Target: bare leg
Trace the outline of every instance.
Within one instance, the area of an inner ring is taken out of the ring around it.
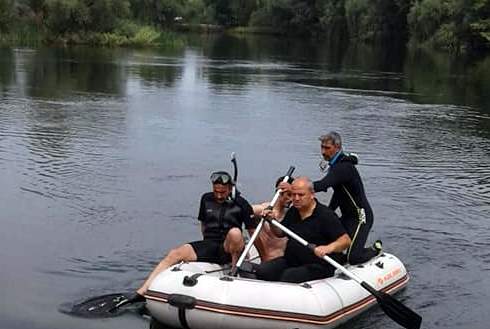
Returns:
[[[143,284],[137,291],[139,295],[143,296],[147,290],[153,280],[157,275],[173,265],[174,265],[182,261],[197,261],[197,256],[194,250],[190,244],[185,244],[183,245],[171,250],[168,254],[154,269],[148,277]]]
[[[234,269],[240,255],[240,254],[244,247],[244,242],[241,230],[237,228],[233,228],[228,231],[226,238],[224,242],[224,250],[231,255],[232,259],[232,269]]]

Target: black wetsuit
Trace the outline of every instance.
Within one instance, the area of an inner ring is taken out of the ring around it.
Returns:
[[[203,240],[195,241],[190,243],[196,253],[198,261],[211,262],[220,264],[224,264],[231,261],[231,256],[223,250],[223,243],[229,230],[235,227],[241,230],[243,223],[248,230],[256,225],[252,218],[253,210],[251,206],[244,198],[239,195],[233,200],[227,200],[222,203],[216,202],[213,193],[209,192],[204,194],[201,199],[198,220],[203,224]]]
[[[369,232],[373,224],[373,213],[370,205],[366,197],[362,181],[358,171],[355,166],[358,162],[356,157],[341,153],[332,165],[330,164],[327,174],[320,180],[314,182],[314,188],[315,192],[325,191],[329,188],[333,188],[334,192],[330,202],[329,207],[335,211],[338,207],[341,211],[341,221],[347,232],[353,241],[348,252],[348,263],[355,264],[363,263],[377,255],[377,251],[371,248],[365,248],[365,246]],[[365,212],[366,222],[359,226],[359,218],[356,207],[353,202],[354,201],[358,208],[363,208]],[[353,200],[349,197],[349,193]]]
[[[275,281],[292,282],[296,283],[325,278],[333,275],[335,268],[315,255],[312,251],[297,242],[293,239],[289,237],[284,255],[267,262],[261,264],[257,270],[257,278],[269,281]],[[315,208],[311,216],[302,220],[297,209],[293,207],[286,214],[281,224],[288,228],[310,243],[318,245],[327,245],[333,242],[346,233],[337,216],[332,210],[317,201]],[[339,262],[340,254],[331,254],[330,256]]]

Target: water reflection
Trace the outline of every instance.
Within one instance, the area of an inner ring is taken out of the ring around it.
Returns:
[[[163,53],[153,50],[136,50],[128,63],[127,63],[132,73],[139,77],[145,87],[155,87],[160,88],[171,87],[175,85],[176,81],[180,79],[185,65],[182,61],[182,57],[184,57],[183,50],[179,51],[176,50]]]
[[[28,60],[25,67],[27,78],[26,82],[28,95],[32,97],[59,98],[73,97],[73,92],[93,94],[94,93],[111,94],[124,97],[126,89],[127,73],[123,64],[126,60],[127,53],[123,50],[80,48],[42,48],[35,52]],[[53,58],[58,59],[53,62]]]
[[[12,49],[0,48],[0,97],[5,96],[7,92],[15,80],[15,65],[16,67],[14,52]]]
[[[404,69],[406,71],[405,88],[415,91],[419,96],[412,98],[414,101],[426,103],[439,103],[475,106],[487,113],[490,113],[490,100],[485,96],[490,94],[490,58],[479,60],[470,60],[463,58],[453,58],[444,54],[422,50],[414,50],[409,53]]]

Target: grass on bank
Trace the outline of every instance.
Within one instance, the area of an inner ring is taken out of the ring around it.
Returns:
[[[13,46],[11,45],[20,46],[24,46],[37,47],[42,45],[44,37],[42,33],[39,33],[33,26],[26,25],[15,27],[13,31],[6,33],[0,33],[0,46]]]
[[[133,23],[126,22],[112,32],[68,32],[57,35],[50,35],[45,32],[37,30],[34,26],[30,26],[26,25],[13,28],[11,32],[7,33],[0,33],[0,45],[5,46],[24,46],[37,47],[43,45],[84,45],[108,47],[154,47],[177,48],[184,47],[184,40],[175,33],[169,31],[159,30],[150,26],[140,26]]]
[[[238,26],[240,27],[236,27],[227,29],[227,32],[233,34],[256,34],[277,35],[282,35],[286,34],[286,32],[279,29],[270,27],[266,27],[250,26],[251,27],[243,26]]]

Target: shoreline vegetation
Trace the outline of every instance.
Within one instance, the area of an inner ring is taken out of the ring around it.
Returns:
[[[252,34],[264,34],[308,37],[319,42],[325,39],[346,39],[364,43],[387,43],[406,44],[416,47],[426,47],[453,53],[487,53],[490,49],[490,0],[267,0],[0,0],[0,46],[80,45],[119,47],[182,47],[185,43],[178,34],[182,32]]]
[[[29,46],[36,47],[44,45],[63,46],[74,45],[82,45],[108,47],[167,47],[172,48],[184,46],[184,41],[175,33],[163,30],[159,31],[153,27],[149,26],[141,26],[133,33],[128,35],[118,32],[73,32],[67,33],[53,37],[45,34],[44,32],[19,30],[6,34],[0,34],[0,46]]]

